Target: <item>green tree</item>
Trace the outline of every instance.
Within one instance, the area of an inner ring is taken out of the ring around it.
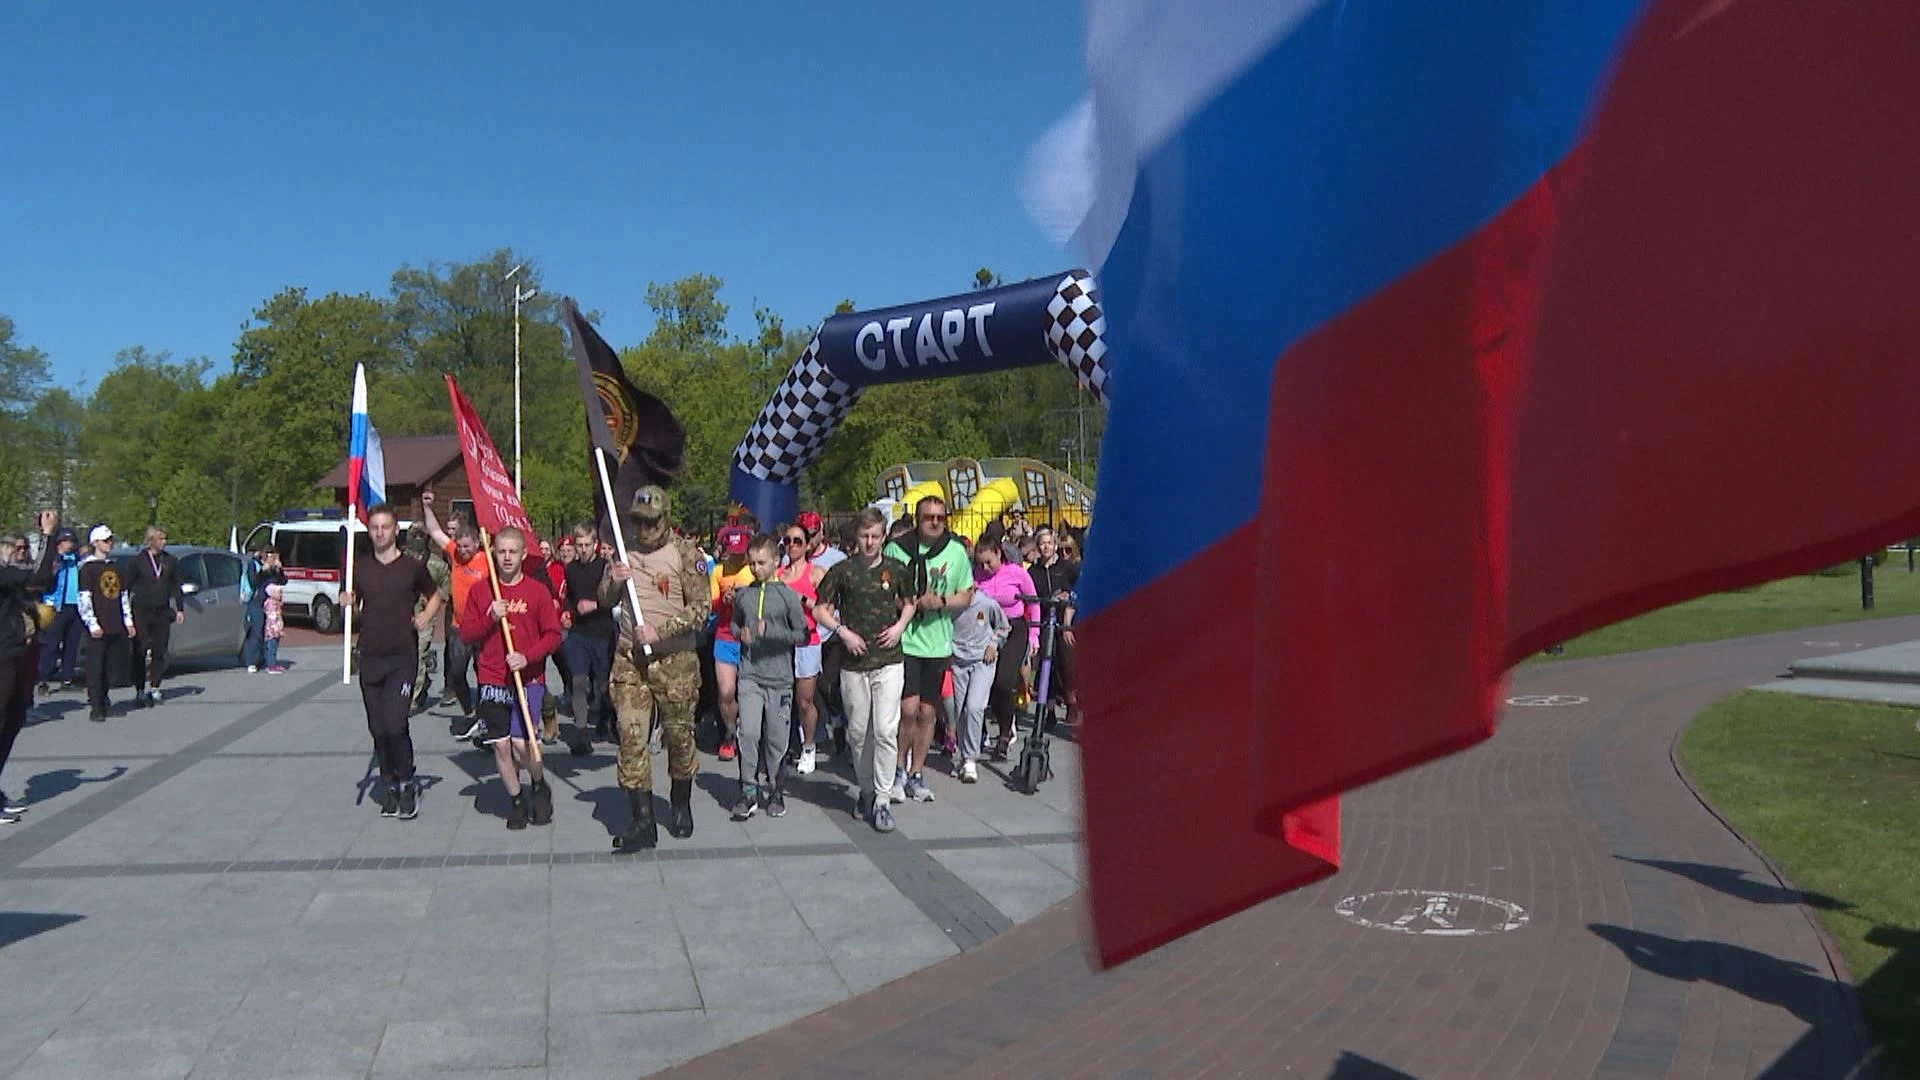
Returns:
[[[202,358],[175,362],[167,352],[152,353],[137,345],[118,354],[113,368],[99,382],[90,398],[87,416],[80,433],[80,513],[89,520],[107,521],[123,532],[155,522],[161,491],[181,470],[203,470],[211,431],[194,431],[188,421],[209,391],[204,381],[212,363]]]
[[[26,423],[26,416],[49,377],[49,365],[45,353],[37,348],[19,344],[15,339],[15,325],[10,318],[0,314],[0,512],[8,520],[15,520],[29,509],[26,504],[32,494],[33,468],[38,459],[38,448]]]
[[[216,480],[195,469],[183,467],[159,491],[157,507],[157,519],[167,527],[170,542],[224,545],[228,539],[229,513],[229,495]]]
[[[288,507],[324,504],[327,498],[314,484],[345,455],[353,372],[357,363],[369,369],[370,402],[376,427],[382,425],[382,411],[399,405],[390,393],[405,377],[398,327],[382,301],[370,296],[333,294],[310,300],[304,289],[287,288],[266,301],[245,325],[235,347],[232,378],[222,383],[219,426],[232,464],[229,486],[236,520],[250,520]]]
[[[29,459],[32,463],[32,489],[43,503],[61,512],[64,520],[71,507],[80,461],[80,441],[87,414],[87,403],[65,388],[55,387],[41,394],[24,416],[23,432],[30,448]]]

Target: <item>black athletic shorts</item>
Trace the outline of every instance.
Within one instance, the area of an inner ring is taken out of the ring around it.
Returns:
[[[922,701],[936,703],[942,700],[943,683],[951,664],[951,657],[925,658],[906,656],[904,660],[902,699],[916,698]]]

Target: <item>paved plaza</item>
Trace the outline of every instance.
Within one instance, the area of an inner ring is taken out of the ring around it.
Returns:
[[[1346,801],[1343,871],[1103,974],[1090,970],[1078,886],[1073,749],[1061,746],[1058,779],[1036,797],[940,780],[938,803],[900,807],[900,832],[884,837],[851,820],[843,766],[798,783],[786,820],[725,821],[721,765],[704,755],[696,837],[629,863],[606,854],[619,814],[610,757],[554,757],[558,813],[553,827],[509,834],[487,756],[454,745],[439,714],[414,721],[428,792],[417,822],[378,819],[356,690],[339,685],[336,651],[302,650],[285,678],[214,671],[181,676],[165,708],[93,725],[70,696],[24,734],[5,786],[34,805],[28,822],[0,832],[0,977],[11,994],[0,1038],[0,1074],[28,1077],[328,1076],[634,1077],[667,1068],[692,1077],[1201,1077],[1864,1077],[1872,1073],[1855,991],[1799,895],[1698,800],[1670,756],[1678,732],[1705,705],[1810,658],[1920,637],[1912,617],[1517,670],[1499,735],[1482,746],[1355,793]],[[1204,720],[1224,688],[1195,687],[1192,759],[1167,763],[1202,775],[1233,749],[1206,738]]]
[[[427,1074],[635,1077],[769,1030],[971,949],[1065,900],[1078,889],[1077,790],[1071,745],[1055,756],[1059,777],[1032,798],[1011,792],[989,771],[976,786],[937,779],[938,803],[897,807],[898,832],[883,836],[851,818],[850,769],[837,763],[795,781],[785,819],[730,823],[718,800],[734,793],[731,768],[703,754],[694,837],[632,859],[610,855],[610,833],[625,822],[610,753],[550,756],[557,808],[553,826],[510,833],[490,755],[453,742],[441,710],[413,720],[425,794],[417,821],[381,819],[358,688],[341,684],[337,649],[284,652],[295,667],[284,677],[217,669],[179,674],[162,708],[90,724],[77,694],[54,695],[23,734],[3,786],[32,805],[26,821],[0,832],[0,980],[11,998],[0,1031],[0,1074],[24,1077],[377,1077]]]

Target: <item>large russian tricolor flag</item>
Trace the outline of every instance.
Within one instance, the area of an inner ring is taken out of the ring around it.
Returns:
[[[365,524],[367,509],[385,500],[386,484],[383,451],[378,433],[370,422],[364,365],[356,364],[350,412],[350,441],[348,457],[348,499],[357,519]]]
[[[1920,67],[1910,55],[1920,16],[1909,2],[1762,0],[1095,0],[1087,20],[1091,100],[1050,142],[1049,189],[1099,273],[1115,370],[1099,511],[1081,587],[1086,819],[1097,951],[1110,964],[1338,868],[1337,793],[1477,743],[1491,733],[1505,667],[1551,641],[1692,596],[1834,563],[1920,529],[1920,286]]]

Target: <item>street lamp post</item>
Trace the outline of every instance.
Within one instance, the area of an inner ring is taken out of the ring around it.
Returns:
[[[522,493],[522,399],[520,306],[523,301],[532,299],[538,295],[537,289],[524,289],[516,282],[513,287],[512,304],[513,308],[514,422],[514,475],[516,496]],[[505,280],[510,282],[524,268],[524,264],[518,264],[507,273]]]

